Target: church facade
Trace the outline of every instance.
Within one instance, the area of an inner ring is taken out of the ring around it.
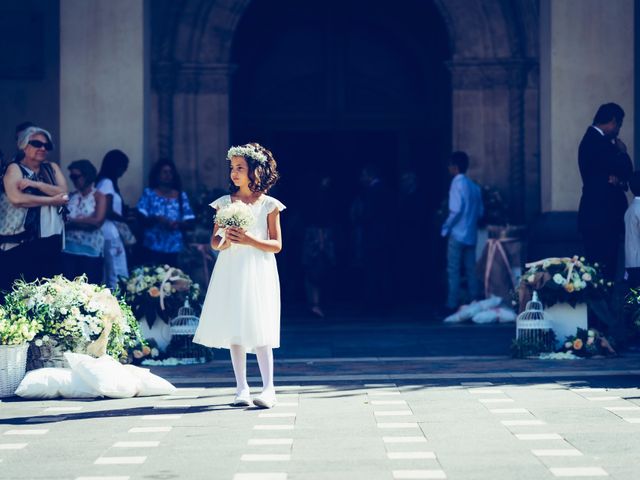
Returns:
[[[129,154],[133,165],[121,184],[128,203],[136,201],[151,163],[161,157],[173,158],[189,191],[227,185],[224,157],[230,142],[262,141],[283,152],[283,171],[296,172],[296,154],[307,145],[318,145],[332,172],[358,154],[381,163],[391,178],[406,170],[417,170],[437,198],[446,192],[446,155],[452,150],[467,150],[473,162],[469,173],[478,183],[496,188],[507,201],[513,222],[524,222],[541,212],[577,210],[580,188],[576,159],[578,142],[599,104],[610,101],[620,103],[627,113],[622,135],[632,154],[636,132],[636,1],[625,0],[603,3],[596,0],[475,0],[304,2],[304,12],[287,0],[63,0],[2,3],[1,9],[7,26],[31,21],[33,39],[10,41],[2,55],[5,75],[0,75],[2,94],[2,149],[10,155],[13,125],[28,119],[51,129],[58,141],[61,164],[85,157],[97,164],[106,150],[120,148]]]

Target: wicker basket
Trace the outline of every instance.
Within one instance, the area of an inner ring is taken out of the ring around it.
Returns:
[[[30,344],[26,343],[21,345],[0,345],[0,398],[9,397],[14,395],[15,391],[25,375],[26,369],[27,351]]]
[[[39,347],[32,342],[28,350],[27,363],[27,369],[28,371],[41,368],[68,368],[68,365],[64,357],[64,353],[61,349],[51,345],[43,345]]]

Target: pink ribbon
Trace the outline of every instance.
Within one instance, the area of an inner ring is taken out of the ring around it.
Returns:
[[[489,298],[489,279],[495,255],[497,251],[500,257],[506,266],[509,273],[509,277],[514,288],[516,286],[511,269],[511,266],[506,253],[501,242],[516,241],[519,239],[513,238],[503,238],[499,239],[489,238],[487,241],[487,259],[485,267],[484,280],[485,296]]]

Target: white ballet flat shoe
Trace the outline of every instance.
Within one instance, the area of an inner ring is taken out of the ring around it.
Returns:
[[[252,405],[252,401],[249,392],[243,392],[237,395],[236,395],[234,400],[232,404],[232,406],[250,406]]]
[[[253,404],[258,407],[268,409],[272,408],[277,404],[275,393],[266,393],[264,392],[259,395],[253,398]]]

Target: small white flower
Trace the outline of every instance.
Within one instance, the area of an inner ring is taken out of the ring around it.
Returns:
[[[43,345],[43,341],[41,339],[37,339],[35,342],[35,344],[37,347],[41,347]]]
[[[534,283],[535,279],[535,275],[531,274],[533,275],[530,275],[527,279],[528,282],[530,283]]]
[[[560,285],[564,285],[566,282],[565,278],[561,275],[562,274],[557,273],[553,276],[553,280],[556,284]]]

